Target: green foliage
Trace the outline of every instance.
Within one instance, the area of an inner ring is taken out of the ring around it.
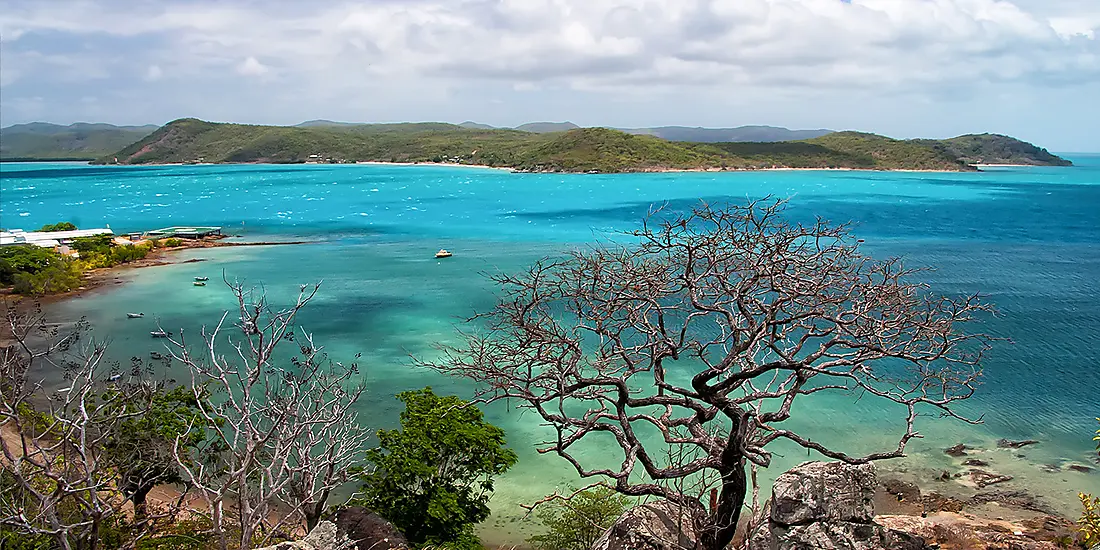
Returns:
[[[14,245],[10,246],[0,247],[0,284],[11,285],[15,283],[16,276],[21,273],[35,274],[61,262],[63,257],[51,249],[30,245]]]
[[[71,247],[79,252],[82,256],[88,254],[106,254],[113,245],[113,237],[110,235],[97,235],[88,237],[78,237],[73,240]]]
[[[137,245],[116,245],[112,236],[108,235],[101,235],[97,236],[77,238],[73,240],[72,247],[80,253],[80,264],[83,269],[105,268],[127,263],[145,258],[153,247],[149,244]]]
[[[537,550],[588,550],[596,541],[628,508],[630,500],[607,487],[601,486],[594,489],[582,491],[566,502],[552,504],[538,512],[538,516],[547,530],[544,534],[533,536],[527,540]]]
[[[180,238],[168,238],[163,242],[163,246],[167,248],[172,248],[181,246],[183,242]]]
[[[1078,527],[1080,538],[1086,548],[1091,548],[1096,545],[1100,545],[1100,498],[1096,498],[1086,494],[1080,493],[1079,497],[1082,503],[1082,515],[1078,522]]]
[[[406,407],[400,418],[401,428],[397,430],[379,430],[380,447],[367,451],[367,458],[374,466],[374,470],[361,476],[363,496],[360,502],[394,523],[414,544],[457,549],[480,548],[472,527],[489,516],[488,502],[493,490],[493,477],[505,473],[517,460],[515,453],[506,447],[503,430],[485,421],[480,410],[456,396],[438,397],[429,387],[421,390],[400,393],[397,397]]]
[[[157,388],[137,402],[122,403],[116,412],[119,416],[133,415],[122,422],[119,430],[108,439],[105,449],[119,476],[119,488],[125,496],[133,501],[136,508],[143,507],[146,495],[157,485],[183,482],[178,465],[172,451],[175,441],[179,438],[180,448],[185,454],[199,445],[205,437],[205,423],[200,413],[194,393],[190,388],[179,386],[171,389]]]
[[[38,231],[43,232],[72,231],[77,230],[77,226],[76,226],[70,222],[61,222],[53,224],[48,224],[41,227]]]
[[[4,550],[54,550],[53,539],[49,537],[41,535],[33,535],[22,533],[0,525],[0,547]]]
[[[41,295],[66,292],[77,287],[81,284],[81,271],[75,262],[58,254],[56,259],[52,261],[46,268],[33,272],[18,272],[14,275],[12,285],[13,291],[19,294],[40,296]]]

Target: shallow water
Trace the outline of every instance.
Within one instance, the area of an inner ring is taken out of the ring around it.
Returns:
[[[408,355],[430,355],[432,343],[453,341],[456,322],[493,303],[493,289],[482,273],[517,270],[537,258],[632,227],[654,206],[684,210],[701,199],[717,203],[771,195],[791,198],[790,216],[856,222],[856,233],[876,256],[903,255],[910,264],[937,267],[927,277],[938,292],[986,292],[1002,313],[980,328],[1013,341],[998,345],[988,357],[983,387],[965,408],[986,421],[978,426],[931,418],[920,425],[926,437],[911,444],[911,457],[890,466],[925,480],[941,469],[962,470],[959,461],[943,455],[942,448],[961,442],[990,449],[1000,437],[1042,441],[1021,451],[990,450],[994,469],[1017,477],[1003,489],[1022,488],[1039,495],[1067,515],[1074,512],[1076,490],[1100,491],[1100,473],[1044,472],[1042,465],[1093,462],[1091,438],[1100,403],[1100,156],[1077,156],[1074,168],[1006,168],[975,174],[836,172],[789,172],[592,175],[511,174],[503,171],[436,167],[340,166],[244,166],[94,167],[72,164],[0,164],[0,227],[28,229],[66,219],[86,229],[109,224],[117,232],[183,224],[220,225],[249,239],[317,239],[317,244],[188,251],[182,256],[208,260],[127,272],[129,282],[55,306],[54,314],[67,320],[87,316],[118,359],[145,355],[157,345],[147,337],[155,317],[167,327],[195,328],[215,321],[229,305],[230,295],[213,282],[222,274],[263,284],[274,299],[288,300],[301,283],[325,279],[317,304],[303,314],[302,322],[337,359],[360,352],[371,394],[360,411],[376,427],[392,427],[400,409],[393,393],[430,384],[443,392],[469,392],[466,384],[409,366]],[[490,540],[516,540],[522,512],[516,504],[577,483],[562,460],[536,454],[533,447],[546,433],[531,416],[492,407],[489,418],[505,428],[522,461],[499,484],[486,534]],[[888,413],[872,401],[834,396],[815,400],[794,423],[816,438],[859,449],[887,443]],[[785,450],[764,480],[807,457]],[[211,275],[212,283],[204,289],[190,285],[192,275]],[[607,455],[598,444],[584,449],[588,459],[600,460]],[[432,258],[433,251],[446,247],[457,254],[444,262]],[[126,320],[124,311],[144,310],[146,319]]]

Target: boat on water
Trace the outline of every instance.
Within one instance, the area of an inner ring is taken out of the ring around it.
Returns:
[[[205,276],[196,276],[198,277],[194,277],[194,280],[198,282],[204,282],[209,280],[209,277]]]
[[[156,351],[151,351],[150,354],[150,358],[154,360],[159,360],[163,359],[163,355],[160,353]]]
[[[450,257],[454,254],[445,249],[441,249],[435,254],[435,258],[445,258]]]
[[[127,318],[140,318],[144,317],[144,313],[127,313]]]
[[[151,331],[151,336],[155,338],[165,338],[171,335],[171,332],[162,330],[155,331]]]
[[[194,281],[193,284],[195,286],[206,286],[206,282],[202,281]]]

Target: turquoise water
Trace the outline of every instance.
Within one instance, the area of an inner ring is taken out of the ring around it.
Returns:
[[[86,315],[120,361],[154,348],[147,334],[155,316],[167,327],[197,328],[218,318],[232,298],[216,284],[200,289],[189,284],[192,275],[227,276],[264,284],[272,298],[288,300],[301,283],[324,279],[322,294],[301,321],[337,359],[361,352],[370,394],[361,411],[376,427],[392,427],[399,411],[393,393],[430,384],[438,390],[468,393],[469,386],[410,366],[408,354],[430,356],[432,343],[453,341],[456,322],[493,303],[493,289],[482,273],[517,270],[535,259],[633,227],[654,205],[683,210],[701,199],[718,203],[772,195],[791,198],[790,217],[854,221],[857,233],[876,256],[904,255],[910,264],[937,267],[928,277],[939,292],[986,292],[1002,313],[981,328],[1011,340],[989,354],[983,386],[966,408],[986,421],[979,426],[929,419],[920,426],[927,437],[912,444],[912,456],[890,466],[925,480],[941,469],[961,470],[959,463],[940,450],[960,441],[988,448],[1000,437],[1041,440],[1023,452],[988,451],[994,469],[1017,477],[1009,486],[1034,492],[1069,515],[1078,489],[1100,491],[1100,473],[1046,472],[1041,466],[1092,462],[1091,441],[1100,402],[1100,155],[1079,155],[1073,168],[1003,168],[976,174],[830,172],[691,173],[620,175],[547,175],[464,168],[365,166],[254,166],[93,167],[74,164],[0,164],[0,227],[29,229],[64,219],[86,228],[109,224],[116,232],[185,224],[219,225],[250,240],[309,239],[317,244],[188,251],[182,257],[208,260],[126,272],[126,283],[55,306],[54,314],[67,320]],[[545,433],[533,418],[496,406],[488,411],[492,420],[505,428],[522,461],[499,485],[487,537],[514,541],[520,528],[518,503],[576,483],[563,461],[533,452]],[[836,396],[804,405],[797,425],[817,438],[860,450],[885,442],[890,415],[873,401]],[[806,455],[783,449],[767,479]],[[609,454],[597,444],[585,450],[590,460],[604,460]],[[440,247],[455,251],[456,257],[440,262],[431,257]],[[126,320],[123,311],[144,310],[146,320]]]

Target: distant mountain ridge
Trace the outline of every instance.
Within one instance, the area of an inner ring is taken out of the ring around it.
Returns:
[[[94,159],[115,151],[146,136],[157,129],[156,125],[138,126],[118,126],[101,123],[78,123],[67,125],[36,122],[13,125],[0,129],[0,160],[29,159]]]
[[[741,127],[718,128],[675,126],[667,126],[643,128],[613,128],[633,135],[649,135],[670,141],[678,141],[708,143],[731,142],[773,142],[802,140],[816,138],[835,132],[827,129],[816,129],[794,130],[782,127],[759,125],[739,126]],[[568,131],[580,128],[577,124],[568,121],[560,122],[530,122],[512,128],[495,126],[471,121],[466,121],[456,125],[463,128],[483,130],[510,129],[533,133],[547,133]],[[329,127],[372,126],[372,124],[363,124],[340,122],[325,120],[314,120],[301,123],[296,127]]]
[[[745,126],[729,128],[715,128],[672,126],[663,127],[622,129],[622,131],[633,134],[650,135],[671,141],[682,141],[708,143],[731,142],[774,142],[812,139],[833,133],[833,131],[825,129],[793,130],[781,127],[765,126]]]
[[[319,123],[305,126],[267,126],[214,123],[193,119],[182,119],[169,123],[143,139],[103,157],[97,162],[131,164],[212,162],[217,163],[275,163],[383,161],[412,163],[425,162],[483,165],[512,168],[521,171],[560,172],[629,172],[679,170],[724,170],[776,168],[973,171],[973,164],[1010,150],[1023,155],[1034,152],[1030,160],[1037,164],[1069,163],[1037,147],[1006,136],[987,136],[975,141],[971,135],[947,140],[901,140],[859,132],[837,132],[805,140],[773,142],[723,142],[707,143],[665,140],[654,136],[603,128],[576,128],[565,131],[537,133],[513,129],[490,129],[441,123],[376,124],[372,125]],[[959,152],[962,143],[972,148],[965,159]]]

